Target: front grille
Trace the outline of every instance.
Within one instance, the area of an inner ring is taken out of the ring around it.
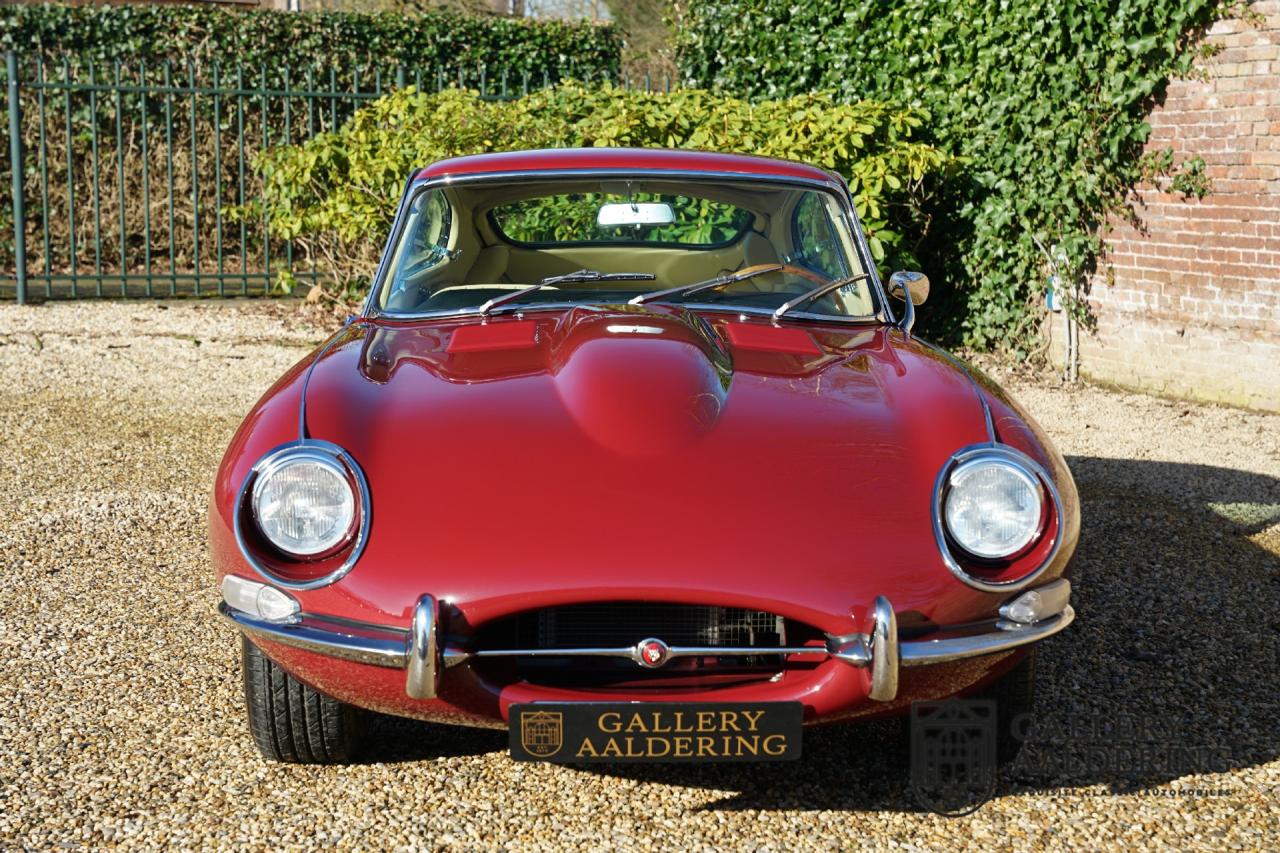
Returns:
[[[809,626],[767,612],[741,608],[644,602],[598,602],[531,610],[482,625],[470,644],[476,650],[525,650],[542,649],[631,648],[644,639],[657,638],[674,647],[696,647],[750,649],[754,652],[679,658],[656,670],[643,669],[630,659],[613,657],[507,656],[477,659],[474,666],[494,683],[524,683],[577,690],[703,690],[757,682],[774,677],[783,669],[784,657],[768,651],[790,644],[803,645],[822,634]]]
[[[507,622],[507,640],[516,648],[611,648],[630,647],[647,638],[657,638],[672,646],[740,647],[765,648],[785,645],[784,617],[762,611],[728,607],[637,602],[607,602],[555,607],[522,613]],[[488,647],[500,637],[492,635],[486,638]]]

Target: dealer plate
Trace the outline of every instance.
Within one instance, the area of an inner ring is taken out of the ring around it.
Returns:
[[[620,763],[759,761],[794,760],[800,758],[803,710],[800,702],[740,703],[554,703],[538,702],[510,706],[509,747],[514,760],[571,763]]]

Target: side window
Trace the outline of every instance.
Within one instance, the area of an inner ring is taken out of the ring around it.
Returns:
[[[848,275],[830,213],[821,193],[807,192],[793,212],[793,246],[792,261],[832,279]]]

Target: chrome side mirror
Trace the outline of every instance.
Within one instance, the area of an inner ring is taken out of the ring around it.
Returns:
[[[913,306],[921,305],[926,301],[930,291],[930,282],[927,276],[921,272],[903,271],[893,272],[890,277],[888,285],[889,294],[896,298],[905,301],[908,293]]]
[[[924,303],[929,293],[929,278],[921,272],[899,271],[891,275],[888,284],[888,291],[890,295],[904,302],[904,312],[897,323],[908,336],[915,322],[915,306]]]

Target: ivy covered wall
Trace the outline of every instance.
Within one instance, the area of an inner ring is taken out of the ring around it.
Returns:
[[[1042,294],[1051,262],[1077,298],[1100,259],[1099,224],[1124,205],[1125,191],[1142,177],[1178,179],[1183,195],[1199,195],[1206,187],[1179,160],[1143,153],[1151,129],[1145,116],[1162,95],[1169,80],[1191,71],[1201,33],[1225,10],[1220,0],[870,0],[821,0],[800,4],[787,0],[693,0],[682,7],[678,59],[687,85],[719,88],[750,98],[774,98],[816,90],[831,90],[842,100],[871,98],[909,106],[929,115],[921,136],[963,161],[925,202],[931,225],[916,251],[941,296],[922,315],[923,329],[950,342],[1027,354],[1041,347]],[[1083,298],[1074,308],[1086,314]]]

